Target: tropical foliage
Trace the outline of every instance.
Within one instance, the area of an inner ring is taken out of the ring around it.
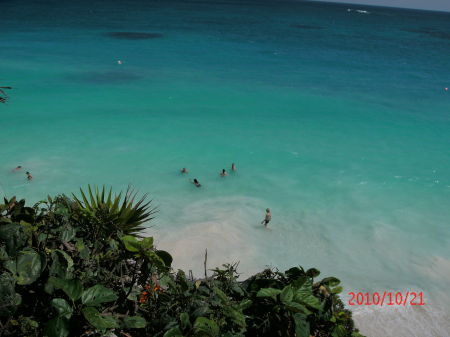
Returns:
[[[90,232],[94,239],[109,239],[119,233],[126,235],[137,235],[146,228],[141,225],[151,220],[156,212],[156,208],[150,208],[151,201],[146,201],[146,194],[136,201],[135,200],[137,193],[128,188],[122,200],[122,193],[112,196],[112,187],[107,192],[104,186],[100,191],[96,186],[93,191],[89,184],[87,194],[80,188],[81,200],[73,194],[73,198],[81,209],[84,216],[83,229]]]
[[[152,218],[155,211],[144,198],[136,199],[136,193],[129,192],[113,196],[111,190],[88,188],[87,192],[81,191],[81,197],[57,196],[27,207],[24,200],[10,199],[0,205],[0,336],[42,336],[55,337],[78,336],[153,336],[157,337],[190,336],[270,336],[331,337],[361,336],[354,328],[350,312],[344,308],[338,294],[342,289],[334,276],[318,280],[319,271],[313,268],[306,271],[300,267],[294,267],[283,273],[268,269],[242,282],[238,281],[237,265],[225,265],[212,271],[209,277],[205,266],[205,277],[201,279],[171,269],[172,258],[169,253],[155,248],[152,237],[139,237],[144,223]]]

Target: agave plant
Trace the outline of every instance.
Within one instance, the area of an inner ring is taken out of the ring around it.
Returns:
[[[94,187],[94,191],[89,184],[86,194],[80,187],[81,199],[73,195],[74,199],[84,213],[88,215],[90,226],[93,226],[92,230],[92,234],[97,237],[107,238],[118,233],[125,235],[131,235],[138,236],[141,231],[145,229],[143,224],[153,219],[154,215],[158,210],[154,207],[150,207],[151,201],[146,201],[147,195],[145,194],[135,202],[137,194],[129,187],[123,196],[121,191],[118,195],[112,196],[112,187],[107,192],[104,185],[101,190],[97,187]]]
[[[0,103],[5,103],[7,101],[8,97],[8,96],[4,90],[2,89],[12,89],[12,88],[7,86],[4,86],[0,87]]]

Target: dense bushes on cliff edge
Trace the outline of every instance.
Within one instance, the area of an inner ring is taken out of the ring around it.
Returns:
[[[306,271],[300,267],[294,267],[283,273],[276,270],[267,269],[242,282],[237,280],[236,265],[225,265],[212,271],[212,276],[196,279],[180,270],[171,270],[172,258],[169,253],[155,248],[151,237],[140,237],[144,222],[150,220],[155,212],[144,198],[135,201],[137,196],[130,191],[116,196],[104,189],[92,191],[89,186],[87,193],[82,192],[79,198],[62,195],[39,202],[32,207],[27,207],[24,200],[10,199],[0,205],[0,336],[43,336],[54,337],[77,336],[156,336],[166,337],[187,336],[290,336],[307,337],[311,336],[354,337],[361,336],[354,328],[350,310],[346,310],[338,296],[342,289],[338,279],[330,276],[318,281],[319,270],[313,268]]]

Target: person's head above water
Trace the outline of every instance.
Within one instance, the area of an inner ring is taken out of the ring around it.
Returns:
[[[16,167],[16,169],[19,169],[23,167],[19,165],[19,166]]]
[[[28,175],[31,173],[28,171],[25,173]]]
[[[226,170],[224,169],[223,168],[222,173],[226,173]]]
[[[270,213],[270,209],[268,207],[266,210],[267,213]]]
[[[195,184],[198,184],[199,183],[197,179],[195,177],[193,180]]]

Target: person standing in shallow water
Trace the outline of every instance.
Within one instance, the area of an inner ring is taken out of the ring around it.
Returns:
[[[267,228],[267,226],[271,220],[271,213],[269,208],[267,208],[266,211],[265,219],[261,222],[262,225],[263,223],[266,228]]]
[[[228,174],[224,168],[220,174],[221,177],[225,177],[227,174],[228,176]]]
[[[31,181],[33,178],[33,177],[30,172],[27,171],[26,173],[27,177],[27,180]]]
[[[236,171],[236,167],[235,163],[232,163],[231,168],[232,171]]]
[[[183,174],[187,174],[189,172],[186,168],[182,168],[180,172]]]

